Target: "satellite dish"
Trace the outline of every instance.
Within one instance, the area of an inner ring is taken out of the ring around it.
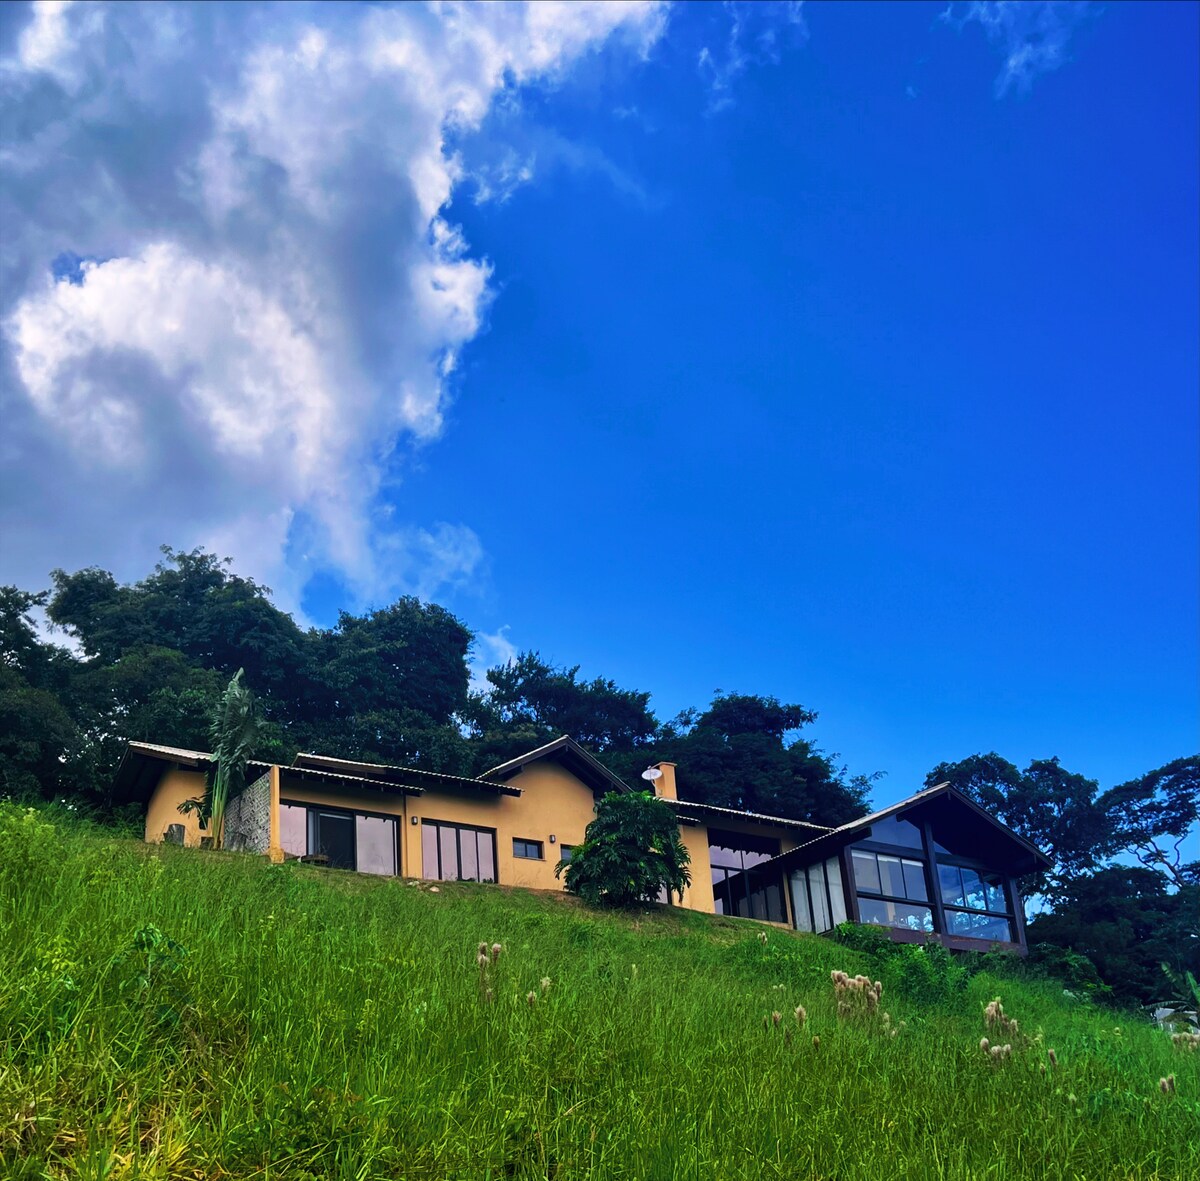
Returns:
[[[641,773],[641,778],[652,782],[662,777],[662,771],[656,767],[650,767]]]

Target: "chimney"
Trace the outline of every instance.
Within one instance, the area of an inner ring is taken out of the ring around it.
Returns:
[[[662,772],[661,777],[653,781],[654,795],[673,800],[678,798],[677,795],[675,773],[676,764],[672,762],[660,762],[653,765]]]

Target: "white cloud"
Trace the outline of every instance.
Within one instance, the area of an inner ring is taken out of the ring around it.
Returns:
[[[464,524],[407,525],[380,511],[379,489],[394,450],[438,437],[459,354],[484,325],[492,273],[445,216],[445,206],[467,171],[450,140],[477,131],[492,105],[526,83],[559,83],[575,61],[611,41],[643,57],[664,31],[665,7],[655,2],[282,7],[64,4],[43,0],[0,65],[0,97],[11,112],[0,141],[0,323],[0,404],[8,429],[0,444],[0,528],[6,537],[3,576],[37,583],[51,565],[101,562],[126,575],[145,572],[159,543],[212,545],[272,584],[293,607],[312,572],[332,569],[362,603],[410,590],[427,596],[469,578],[484,566],[481,542]],[[50,262],[67,253],[89,260],[67,278],[50,277]]]
[[[485,693],[490,691],[491,686],[486,677],[487,670],[498,665],[512,665],[518,656],[518,648],[509,638],[507,634],[509,629],[506,624],[494,633],[476,633],[472,649],[470,667],[470,687],[473,692]]]
[[[714,113],[734,105],[733,84],[752,62],[778,64],[784,47],[805,43],[809,35],[803,14],[803,0],[725,0],[723,7],[729,19],[729,31],[725,47],[714,51],[705,45],[699,56],[698,67],[709,88],[708,111]]]
[[[949,5],[942,15],[943,21],[960,31],[969,23],[977,23],[984,31],[989,41],[999,49],[1003,57],[1002,69],[995,81],[996,96],[1002,97],[1013,89],[1023,93],[1028,92],[1035,77],[1058,68],[1067,58],[1067,47],[1072,34],[1079,23],[1093,12],[1094,6],[1086,0],[973,0],[964,6]]]

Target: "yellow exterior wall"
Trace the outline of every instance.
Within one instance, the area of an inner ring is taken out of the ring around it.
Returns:
[[[324,790],[290,772],[288,767],[271,768],[271,857],[280,860],[279,800],[397,816],[402,876],[422,877],[422,819],[496,829],[497,873],[502,885],[561,891],[564,883],[554,873],[562,845],[579,845],[595,813],[595,796],[590,789],[566,769],[548,759],[527,765],[509,782],[524,793],[519,797],[440,789],[411,796],[364,789],[348,793]],[[160,841],[168,824],[185,824],[185,845],[198,846],[201,834],[195,815],[180,815],[177,810],[181,801],[204,794],[205,778],[203,772],[172,769],[166,772],[152,795],[147,816],[146,841]],[[684,892],[683,907],[714,913],[708,827],[702,824],[680,824],[681,839],[690,856],[691,886]],[[719,824],[721,830],[779,839],[782,853],[800,843],[772,825],[730,819]],[[513,838],[542,841],[544,860],[513,857]],[[673,773],[674,767],[663,763],[664,770]]]
[[[195,813],[180,814],[178,808],[185,800],[204,797],[206,782],[205,772],[196,770],[171,768],[164,773],[153,793],[148,806],[145,830],[145,841],[153,843],[160,843],[168,826],[172,824],[183,824],[185,828],[185,846],[199,846],[202,833]]]

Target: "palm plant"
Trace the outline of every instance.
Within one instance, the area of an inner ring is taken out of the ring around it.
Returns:
[[[185,801],[179,808],[180,812],[194,812],[198,814],[202,825],[210,827],[214,849],[222,847],[225,811],[228,800],[238,795],[245,788],[247,763],[251,757],[262,727],[252,692],[244,681],[244,670],[240,668],[229,683],[214,711],[210,732],[213,754],[208,774],[204,798]]]

